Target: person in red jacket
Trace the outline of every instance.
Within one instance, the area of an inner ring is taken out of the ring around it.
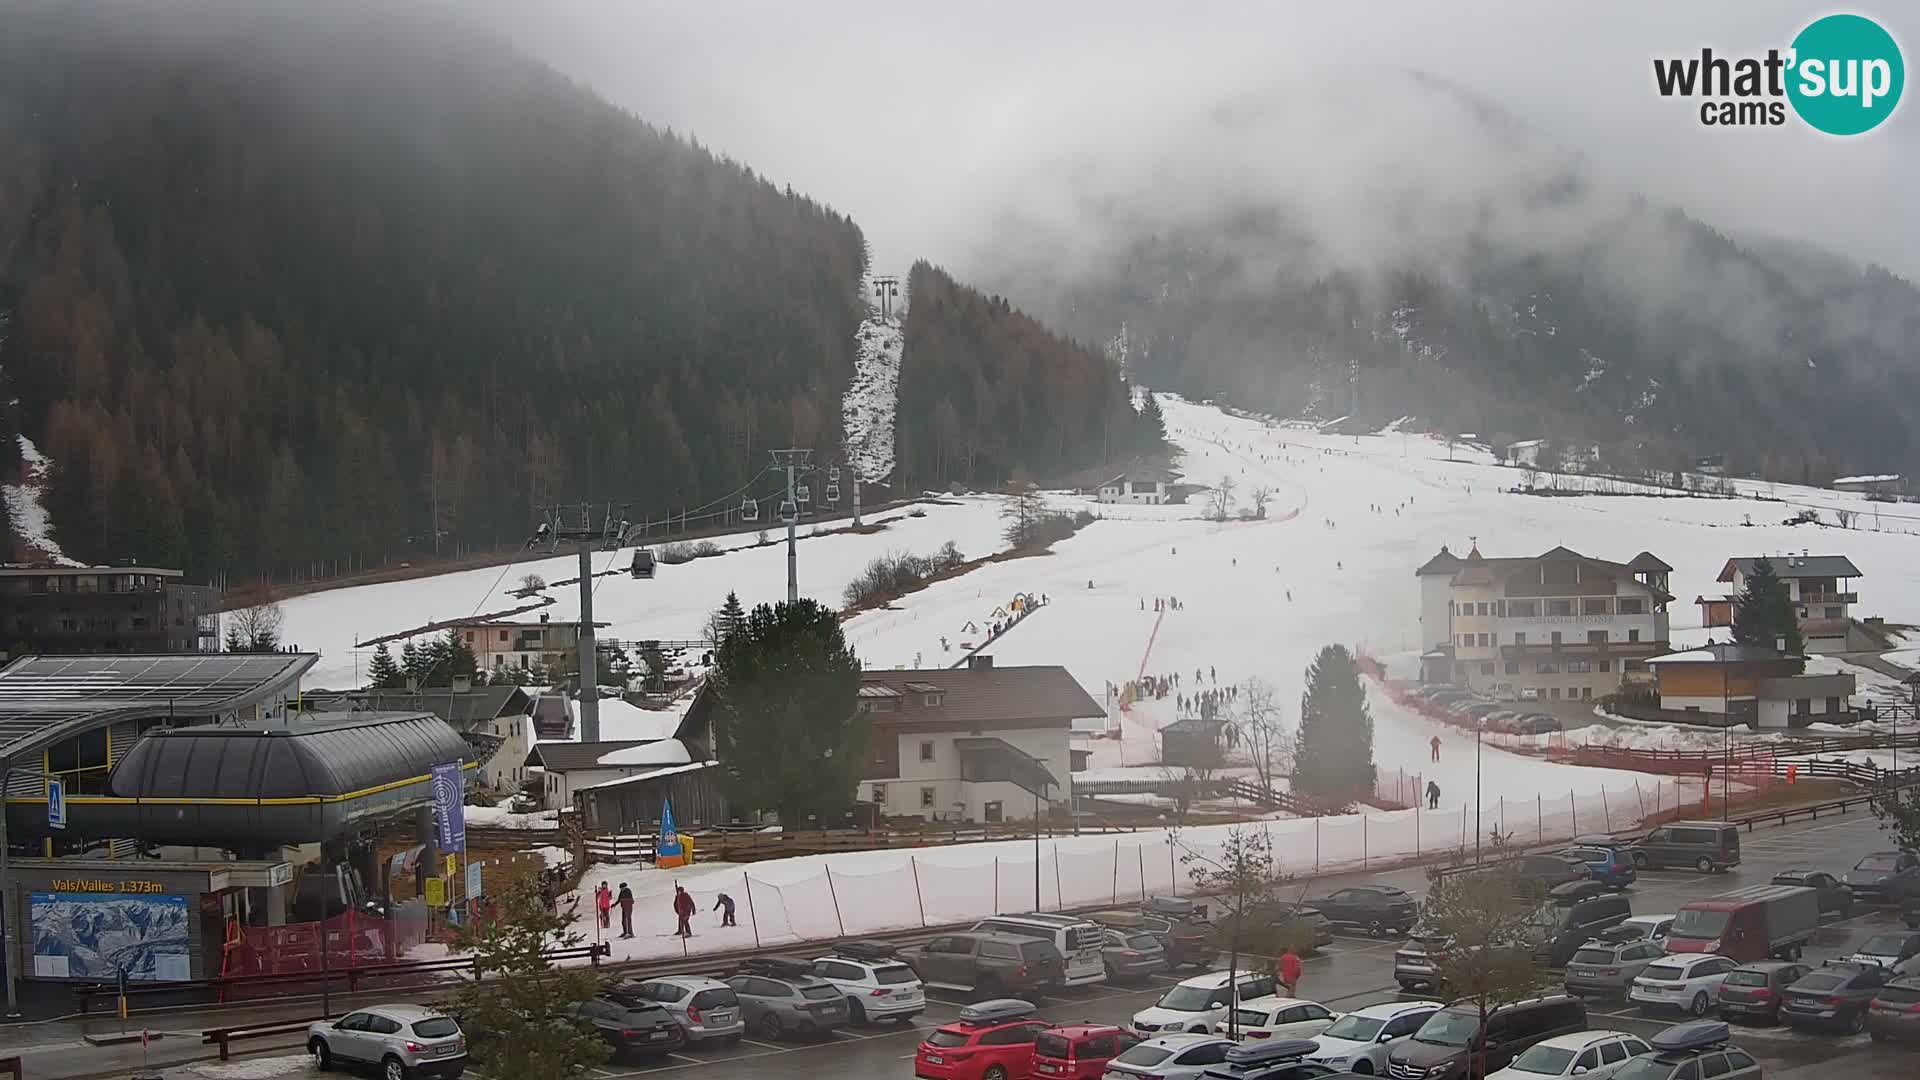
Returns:
[[[1440,762],[1441,738],[1436,735],[1430,740],[1431,752],[1431,757],[1433,762]]]
[[[610,916],[613,899],[613,893],[607,882],[601,881],[594,894],[600,929],[610,929]]]
[[[1295,996],[1302,972],[1302,963],[1293,946],[1289,944],[1276,963],[1275,968],[1275,975],[1284,987],[1289,997]]]
[[[683,887],[677,885],[673,905],[678,921],[676,935],[684,938],[692,936],[690,920],[697,910],[697,905]]]

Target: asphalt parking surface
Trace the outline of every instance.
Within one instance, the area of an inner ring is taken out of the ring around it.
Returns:
[[[955,1018],[965,1000],[958,994],[930,989],[927,1012],[905,1025],[893,1023],[836,1031],[827,1036],[770,1043],[748,1037],[735,1046],[686,1049],[647,1064],[605,1066],[593,1072],[606,1080],[664,1075],[712,1080],[755,1080],[769,1076],[804,1078],[852,1077],[909,1078],[916,1046],[925,1033]],[[1683,902],[1764,881],[1782,869],[1807,866],[1842,873],[1866,852],[1885,848],[1884,839],[1871,817],[1851,816],[1759,831],[1743,836],[1743,866],[1723,875],[1702,875],[1688,871],[1645,871],[1630,894],[1636,914],[1671,912]],[[1909,1080],[1920,1073],[1920,1050],[1874,1044],[1868,1037],[1739,1026],[1733,1040],[1760,1060],[1767,1076],[1805,1080],[1818,1072],[1866,1080]],[[1327,949],[1307,960],[1299,994],[1341,1012],[1382,1001],[1407,999],[1391,978],[1392,955],[1400,939],[1341,934]],[[1178,978],[1166,975],[1135,986],[1105,984],[1064,990],[1036,998],[1042,1017],[1058,1022],[1125,1023],[1135,1012],[1152,1004]],[[1806,956],[1812,962],[1843,955],[1876,930],[1900,925],[1894,912],[1872,911],[1823,926]],[[1644,1018],[1623,1003],[1589,1002],[1590,1027],[1628,1030],[1646,1036],[1676,1021],[1672,1018]],[[1371,875],[1349,875],[1308,885],[1309,894],[1363,881],[1385,882],[1424,892],[1424,872],[1410,870]],[[193,1072],[169,1071],[169,1076],[192,1077]]]

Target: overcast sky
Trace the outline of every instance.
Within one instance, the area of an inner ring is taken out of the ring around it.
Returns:
[[[1785,48],[1799,27],[1833,8],[1775,1],[1543,5],[1535,2],[1283,3],[1202,0],[974,0],[960,5],[845,1],[462,0],[455,6],[642,118],[698,137],[706,145],[853,215],[874,247],[877,270],[903,272],[919,256],[962,269],[1010,205],[1041,215],[1068,187],[1081,194],[1127,176],[1194,198],[1189,180],[1204,174],[1244,171],[1247,161],[1208,158],[1209,148],[1181,143],[1193,119],[1223,104],[1271,110],[1292,126],[1251,129],[1249,142],[1285,130],[1288,146],[1263,148],[1243,188],[1296,182],[1339,188],[1372,170],[1445,171],[1444,185],[1498,185],[1508,161],[1477,175],[1480,147],[1465,148],[1448,123],[1428,123],[1419,94],[1378,100],[1383,71],[1404,67],[1434,74],[1498,104],[1586,160],[1590,177],[1678,205],[1729,232],[1758,231],[1812,241],[1920,280],[1920,118],[1911,87],[1894,118],[1867,136],[1839,139],[1788,126],[1717,130],[1699,125],[1696,104],[1661,99],[1652,90],[1651,57]],[[1902,42],[1910,69],[1919,57],[1920,9],[1885,2],[1848,9],[1877,18]],[[1216,195],[1224,178],[1207,174],[1202,190]]]

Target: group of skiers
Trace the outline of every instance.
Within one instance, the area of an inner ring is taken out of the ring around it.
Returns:
[[[618,936],[622,939],[633,939],[632,914],[636,900],[627,883],[623,882],[616,896],[604,879],[594,890],[595,905],[600,928],[611,929],[611,909],[618,905],[621,915],[622,931]],[[683,886],[676,885],[672,904],[677,923],[675,937],[692,937],[691,919],[698,912],[697,904]],[[735,902],[727,893],[719,893],[714,910],[722,912],[721,927],[735,926]]]
[[[1157,613],[1171,610],[1173,611],[1182,610],[1183,606],[1176,597],[1170,596],[1166,597],[1154,597],[1153,602],[1153,610]],[[1146,598],[1142,597],[1140,601],[1140,607],[1142,611],[1146,610]]]
[[[1204,719],[1212,719],[1223,705],[1237,699],[1238,687],[1231,685],[1223,688],[1210,688],[1197,692],[1190,698],[1183,695],[1177,696],[1177,709],[1183,714],[1191,708]]]

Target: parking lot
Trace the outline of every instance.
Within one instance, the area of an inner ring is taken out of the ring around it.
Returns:
[[[910,1077],[914,1049],[924,1033],[955,1018],[964,1000],[959,994],[930,989],[928,1011],[910,1024],[840,1030],[827,1037],[774,1044],[748,1038],[733,1046],[679,1051],[654,1064],[603,1067],[594,1073],[607,1080],[668,1074],[710,1080],[745,1080],[762,1077]],[[1743,837],[1743,866],[1720,876],[1678,871],[1644,872],[1630,893],[1635,913],[1672,912],[1679,904],[1743,885],[1763,883],[1779,870],[1804,866],[1843,872],[1862,854],[1886,846],[1872,819],[1857,816],[1757,831]],[[1770,1028],[1736,1028],[1735,1042],[1759,1059],[1770,1077],[1808,1077],[1840,1067],[1848,1078],[1911,1078],[1920,1067],[1920,1051],[1873,1044],[1866,1035],[1844,1036]],[[1341,1011],[1402,997],[1392,977],[1392,955],[1400,940],[1342,934],[1329,947],[1307,960],[1299,995]],[[1061,1022],[1123,1023],[1136,1011],[1153,1003],[1176,978],[1157,975],[1141,986],[1100,985],[1066,990],[1038,998],[1042,1017]],[[1875,910],[1824,925],[1806,956],[1811,963],[1843,954],[1876,930],[1900,925],[1895,914]],[[1591,1026],[1651,1034],[1675,1020],[1643,1018],[1624,1003],[1589,1002]],[[1424,873],[1411,870],[1310,883],[1308,895],[1363,880],[1394,883],[1417,893],[1424,891]],[[172,1071],[169,1076],[192,1077],[190,1072]]]

